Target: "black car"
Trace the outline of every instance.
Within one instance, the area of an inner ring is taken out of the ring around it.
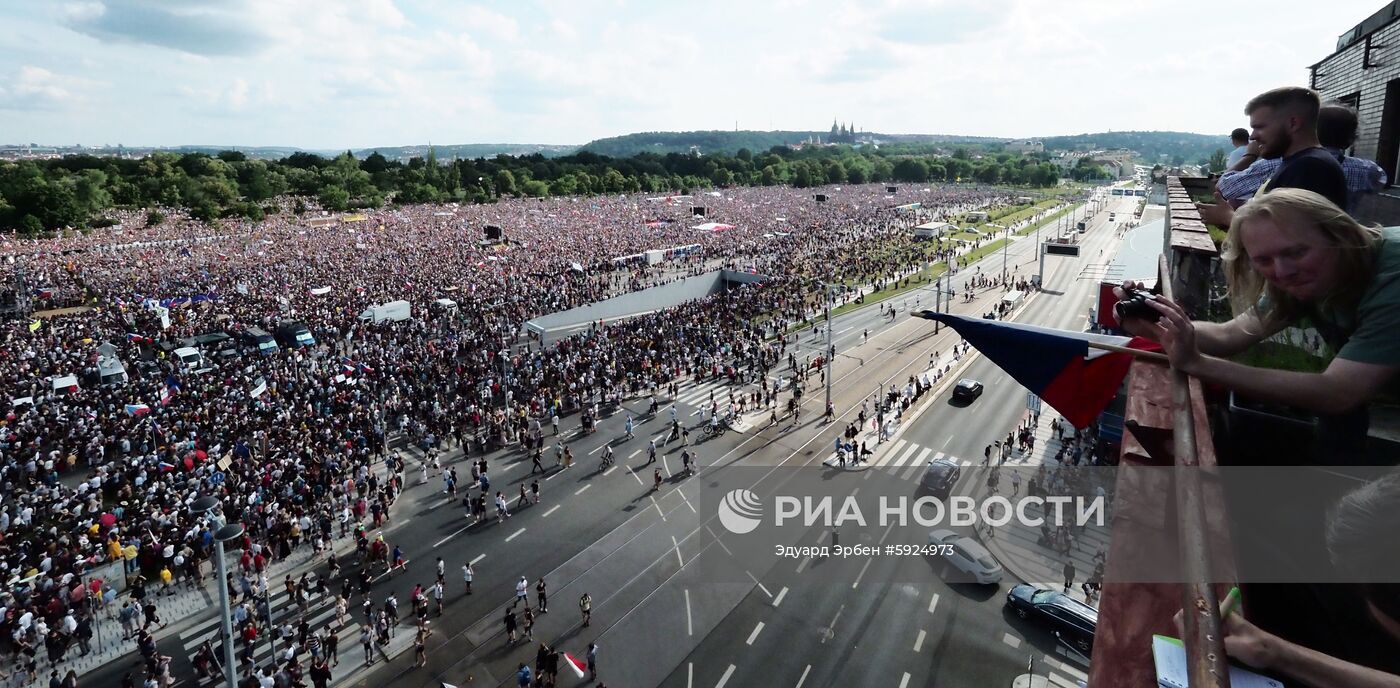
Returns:
[[[953,400],[960,400],[970,402],[976,399],[983,393],[984,389],[983,385],[978,381],[971,379],[964,378],[959,380],[953,391],[952,396]]]
[[[1062,642],[1088,657],[1091,652],[1097,623],[1098,610],[1063,593],[1048,589],[1038,589],[1033,586],[1022,584],[1014,587],[1008,592],[1006,606],[1023,619],[1030,619],[1047,626]]]
[[[930,462],[924,473],[920,487],[926,491],[941,499],[947,499],[961,476],[961,466],[956,463],[945,458],[940,458]]]

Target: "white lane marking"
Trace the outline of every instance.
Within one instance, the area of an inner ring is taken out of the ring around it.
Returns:
[[[918,632],[913,648],[913,651],[917,653],[921,651],[921,648],[926,636],[926,631],[922,629]]]
[[[857,588],[872,559],[873,558],[866,558],[865,562],[862,567],[856,578],[853,582],[851,587],[853,590]]]
[[[577,496],[581,494],[585,491],[591,487],[591,482],[590,484],[586,484],[577,490],[573,493]]]
[[[805,668],[795,688],[801,688],[805,682],[811,668],[810,664],[805,667]]]
[[[812,556],[808,555],[803,559],[795,569],[795,573],[801,573],[812,560]]]
[[[560,508],[561,507],[560,503],[553,506],[542,515],[542,517],[547,517]]]
[[[486,554],[482,553],[473,558],[470,563],[473,565],[475,565],[485,558]]]
[[[438,547],[452,538],[468,529],[471,525],[466,525],[435,543],[434,542],[433,549]]]
[[[945,441],[943,444],[943,448],[946,448],[951,441],[955,437],[951,434]]]
[[[667,520],[664,512],[659,505],[654,496],[650,498],[651,502],[660,516],[663,522]]]
[[[509,542],[525,532],[526,528],[523,527],[518,530],[509,536],[505,538],[504,542]]]
[[[692,688],[693,682],[693,663],[687,663],[687,688]]]
[[[633,452],[627,457],[629,460],[636,457],[638,455],[642,452],[642,449],[638,449]]]
[[[686,608],[686,614],[687,636],[693,636],[692,615],[690,597],[688,589],[684,589],[684,593]]]
[[[594,454],[603,449],[606,444],[598,446],[594,449],[589,451],[588,454],[590,455]]]
[[[822,635],[820,643],[824,644],[828,637],[833,637],[836,624],[844,610],[844,603],[839,608],[828,627],[828,633]]]
[[[679,565],[683,568],[684,564],[678,541],[675,535],[672,535],[673,547],[676,553]]]
[[[900,683],[898,688],[907,688],[911,677],[910,673],[904,672]]]
[[[780,605],[783,599],[788,591],[788,587],[783,587],[774,599],[772,603],[772,606],[776,607]]]
[[[643,482],[639,475],[639,471],[633,469],[629,469],[629,473],[636,479],[639,484],[644,486]]]
[[[891,468],[898,468],[904,465],[915,453],[919,451],[920,446],[916,444],[910,444],[902,456],[890,465]]]
[[[927,464],[926,460],[933,452],[932,448],[925,447],[911,463],[911,465],[918,466],[923,466]],[[939,452],[939,456],[941,456],[943,452]]]
[[[939,601],[939,594],[935,593],[932,596],[928,609],[929,614],[935,613],[936,608]]]
[[[736,665],[730,664],[718,683],[716,684],[716,688],[723,688],[736,669]]]
[[[614,465],[605,471],[601,474],[605,477],[617,470],[618,466]]]
[[[873,466],[880,466],[886,463],[900,451],[907,444],[907,440],[901,439],[900,438],[892,448],[881,457],[879,461],[875,462]]]
[[[746,645],[752,645],[759,634],[764,627],[764,623],[760,621],[757,624],[746,641]]]
[[[1001,641],[1014,649],[1020,648],[1021,640],[1008,633],[1005,633]]]
[[[551,474],[546,477],[545,480],[548,481],[563,474],[563,470],[558,470]]]

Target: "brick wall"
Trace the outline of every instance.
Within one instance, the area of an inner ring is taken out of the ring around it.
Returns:
[[[1369,43],[1369,67],[1363,68],[1367,55],[1368,40],[1363,39],[1318,63],[1313,70],[1313,86],[1322,96],[1324,101],[1335,100],[1355,103],[1361,123],[1353,154],[1359,157],[1380,161],[1390,175],[1392,185],[1396,184],[1395,151],[1396,140],[1392,138],[1388,153],[1379,149],[1382,119],[1386,100],[1387,84],[1392,81],[1400,82],[1400,20],[1392,20],[1390,24],[1372,34]],[[1400,103],[1392,103],[1391,108],[1400,108]]]

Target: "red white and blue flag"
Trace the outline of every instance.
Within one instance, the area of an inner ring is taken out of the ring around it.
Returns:
[[[136,404],[126,404],[125,407],[126,412],[131,416],[139,417],[150,412],[150,409],[148,405],[141,403]]]
[[[345,374],[350,375],[357,373],[373,373],[375,369],[366,364],[354,360],[347,357],[342,357],[342,368]]]
[[[1054,329],[1012,322],[971,318],[923,310],[915,315],[947,324],[960,334],[966,341],[1021,384],[1037,395],[1077,428],[1089,426],[1115,397],[1129,369],[1134,354],[1096,349],[1090,344],[1115,346],[1147,352],[1160,351],[1160,345],[1151,340]]]

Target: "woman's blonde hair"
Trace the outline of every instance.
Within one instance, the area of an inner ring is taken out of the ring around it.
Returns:
[[[1229,287],[1229,299],[1234,313],[1238,315],[1256,307],[1262,295],[1266,297],[1270,308],[1256,314],[1266,330],[1291,322],[1309,311],[1310,307],[1270,284],[1255,270],[1240,237],[1243,225],[1260,218],[1267,218],[1279,225],[1297,229],[1311,229],[1321,233],[1329,245],[1338,250],[1338,274],[1341,280],[1318,307],[1333,309],[1350,309],[1355,307],[1371,283],[1381,234],[1378,228],[1362,225],[1322,195],[1299,188],[1279,188],[1257,195],[1235,212],[1223,246],[1222,258]]]

